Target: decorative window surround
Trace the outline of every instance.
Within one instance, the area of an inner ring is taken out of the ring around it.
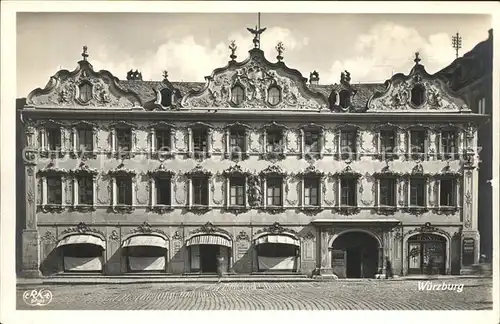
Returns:
[[[72,180],[73,188],[73,201],[72,210],[81,211],[79,212],[93,211],[95,210],[97,194],[97,179],[98,171],[89,167],[83,163],[81,163],[78,169],[72,170],[70,172],[73,178]],[[78,181],[80,176],[88,176],[92,177],[92,201],[91,205],[80,204],[79,199],[79,185]]]
[[[373,174],[376,180],[376,192],[375,207],[379,213],[386,213],[391,214],[395,212],[398,208],[399,203],[398,190],[398,183],[405,175],[405,174],[394,172],[390,169],[388,163],[381,171]],[[381,179],[388,179],[393,179],[395,184],[393,190],[394,188],[394,206],[388,206],[382,205],[380,201],[381,195],[380,185]]]
[[[310,166],[303,171],[297,174],[301,178],[300,185],[300,194],[299,205],[300,209],[305,210],[312,211],[316,210],[319,211],[323,209],[323,188],[324,184],[323,184],[325,177],[325,173],[317,169],[313,166]],[[318,205],[305,205],[305,183],[306,179],[316,179],[318,182]]]
[[[435,192],[436,201],[435,205],[438,209],[438,212],[443,213],[453,213],[457,211],[460,207],[461,182],[460,180],[461,174],[457,172],[453,172],[448,170],[443,171],[439,174],[435,175],[435,182],[436,194]],[[441,180],[452,180],[452,182],[454,193],[454,206],[445,206],[441,205]]]
[[[400,144],[400,134],[401,128],[396,125],[389,123],[379,126],[374,129],[376,135],[377,155],[378,159],[385,160],[391,160],[400,158],[398,153]],[[394,131],[394,143],[393,152],[382,152],[382,137],[380,133],[384,131]]]
[[[358,145],[361,134],[361,130],[359,126],[352,124],[345,123],[336,127],[335,132],[335,136],[336,156],[338,160],[359,160],[360,155],[359,153],[359,149]],[[348,157],[344,158],[342,150],[342,132],[355,132],[354,144],[355,146],[355,154]]]
[[[285,158],[287,153],[287,139],[286,141],[288,129],[285,125],[279,124],[273,121],[273,122],[264,125],[260,128],[263,130],[262,157],[263,159],[276,160],[276,159],[280,160]],[[267,136],[269,131],[280,131],[282,136],[282,143],[281,148],[282,148],[281,152],[269,152],[267,146]]]
[[[65,141],[66,137],[66,125],[62,123],[52,120],[48,120],[40,123],[39,128],[39,137],[40,157],[44,158],[53,157],[64,157],[67,149]],[[47,135],[49,129],[60,129],[60,146],[59,150],[53,151],[49,150],[48,143],[48,133]]]
[[[324,126],[312,123],[311,123],[300,126],[299,129],[300,138],[301,158],[305,159],[307,155],[313,158],[319,158],[319,159],[323,158],[324,146]],[[309,131],[318,132],[318,140],[319,150],[315,152],[306,152],[306,148],[305,139],[306,139],[305,132]]]
[[[224,157],[227,159],[240,159],[244,160],[249,158],[249,154],[248,152],[251,127],[245,124],[237,122],[227,125],[224,130],[225,140],[225,152]],[[230,143],[231,133],[232,130],[244,131],[244,145],[243,152],[240,153],[236,152],[231,152],[231,147]]]
[[[211,205],[211,191],[209,187],[212,176],[213,176],[211,172],[207,170],[200,165],[197,165],[196,167],[189,171],[184,174],[188,179],[188,209],[195,211],[197,210],[202,211],[210,210],[212,206]],[[207,200],[208,204],[205,206],[197,206],[193,205],[193,184],[192,179],[199,177],[207,179]]]
[[[462,154],[461,155],[462,148],[464,144],[464,132],[460,131],[460,128],[454,125],[449,124],[441,127],[437,129],[436,137],[437,155],[438,160],[455,160],[460,158]],[[445,153],[442,141],[444,131],[445,132],[451,132],[455,134],[455,142],[454,144],[455,148],[455,152],[449,153]]]
[[[118,121],[120,122],[113,123],[109,126],[110,128],[110,136],[111,144],[110,142],[111,150],[111,156],[117,158],[133,158],[136,152],[137,132],[138,126],[135,124],[124,121]],[[116,133],[118,129],[122,129],[122,128],[126,129],[130,129],[130,152],[126,152],[127,154],[122,153],[118,152],[118,145]]]
[[[206,134],[207,148],[206,157],[209,158],[212,156],[212,138],[214,129],[212,125],[205,123],[201,122],[198,122],[188,125],[188,148],[187,153],[188,151],[188,157],[193,158],[203,159],[205,152],[201,152],[198,155],[197,152],[194,152],[194,146],[193,131],[196,129],[201,129],[206,131],[208,133]]]
[[[335,180],[334,184],[337,188],[336,192],[337,194],[335,198],[336,202],[335,206],[338,211],[343,214],[347,214],[347,215],[356,213],[360,211],[358,200],[359,198],[358,193],[360,184],[359,182],[361,178],[361,173],[354,171],[349,165],[341,171],[333,174]],[[355,193],[355,205],[351,206],[341,204],[341,193],[342,195],[341,180],[344,179],[353,179],[355,182],[354,195]]]
[[[112,193],[111,210],[116,213],[117,212],[121,212],[130,213],[135,210],[136,192],[135,188],[137,179],[136,178],[136,171],[134,170],[124,168],[122,164],[115,169],[109,171],[108,173],[111,177],[111,185]],[[118,190],[116,181],[116,177],[121,176],[130,177],[131,181],[131,205],[118,205]]]
[[[249,208],[248,195],[248,177],[250,176],[250,172],[242,170],[242,168],[238,165],[234,165],[223,171],[222,175],[224,176],[225,180],[225,209],[236,211],[241,210],[246,210]],[[244,178],[244,205],[240,206],[238,205],[234,206],[230,204],[230,196],[231,184],[230,182],[232,177],[239,177]]]
[[[173,210],[172,201],[173,203],[173,197],[175,193],[174,186],[174,182],[175,172],[166,169],[163,164],[156,169],[148,172],[150,184],[150,210],[160,213],[167,212]],[[168,205],[163,205],[157,204],[157,190],[156,190],[158,178],[163,178],[168,179],[170,186],[170,201]]]
[[[149,133],[150,139],[150,151],[152,158],[162,160],[172,158],[176,155],[175,146],[175,139],[176,127],[172,124],[170,124],[162,121],[154,124],[149,125],[150,135]],[[157,143],[156,132],[158,130],[164,130],[170,132],[169,141],[169,150],[158,151],[156,147]]]
[[[260,174],[262,181],[263,202],[263,209],[265,209],[272,213],[273,212],[280,212],[284,210],[285,194],[287,176],[286,172],[282,170],[280,166],[274,165],[270,165],[265,169],[260,172]],[[281,188],[281,206],[268,206],[267,203],[268,196],[267,193],[267,179],[270,177],[279,177],[282,179]]]
[[[409,160],[414,160],[423,161],[428,160],[429,156],[430,147],[429,142],[430,144],[430,136],[428,127],[421,125],[411,127],[406,130],[406,145],[407,143],[406,150],[406,158]],[[424,144],[423,146],[424,152],[420,152],[414,153],[412,150],[412,132],[416,131],[420,131],[424,133]]]
[[[59,213],[63,211],[66,207],[66,200],[65,189],[67,177],[69,175],[69,171],[65,169],[61,169],[57,168],[51,163],[49,167],[39,170],[38,174],[41,182],[41,194],[42,198],[41,205],[41,210],[46,213],[51,212],[55,212]],[[60,177],[61,183],[61,204],[48,204],[48,191],[47,178],[53,176]]]
[[[429,200],[428,189],[430,185],[430,178],[427,176],[413,176],[406,178],[406,185],[407,193],[406,191],[407,197],[406,202],[408,210],[413,213],[421,213],[426,212],[429,208]],[[412,181],[416,180],[420,180],[424,181],[424,187],[423,191],[424,197],[424,202],[423,206],[417,205],[412,205],[411,200],[411,189]]]
[[[70,152],[72,158],[97,158],[97,139],[98,127],[96,124],[85,121],[80,121],[73,124],[71,130],[71,154]],[[81,151],[79,147],[77,147],[77,143],[78,131],[82,128],[90,128],[92,131],[92,151]]]

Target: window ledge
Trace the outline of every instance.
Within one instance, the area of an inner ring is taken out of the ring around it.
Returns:
[[[168,205],[157,205],[150,207],[150,211],[155,212],[161,214],[167,213],[173,211],[174,209],[172,206]]]
[[[299,208],[299,210],[308,215],[313,215],[322,212],[324,209],[320,206],[303,206]]]
[[[429,208],[425,206],[409,206],[405,208],[404,209],[404,210],[412,214],[422,214],[429,211]]]
[[[261,154],[261,158],[267,160],[282,160],[286,158],[286,154],[283,152],[266,152]]]
[[[94,205],[90,205],[80,204],[79,205],[73,206],[71,208],[72,211],[84,212],[95,211],[96,209]]]
[[[458,206],[439,206],[436,210],[436,212],[437,214],[441,214],[448,215],[456,213],[459,209]]]
[[[249,153],[247,152],[236,152],[228,153],[230,152],[225,152],[224,155],[225,159],[238,160],[245,160],[249,158]]]
[[[119,159],[130,159],[136,156],[137,152],[133,151],[129,151],[131,152],[112,152],[110,153],[110,157],[116,158]]]
[[[231,206],[226,206],[224,209],[228,212],[232,213],[237,214],[243,213],[249,210],[249,208],[245,206],[235,205],[229,205]]]
[[[64,211],[65,210],[65,206],[58,204],[46,204],[40,206],[40,210],[45,213],[60,213]]]
[[[265,209],[265,211],[271,214],[276,214],[284,212],[286,209],[282,206],[266,206]]]
[[[132,213],[135,209],[135,207],[130,205],[117,205],[111,207],[111,211],[115,213]]]
[[[378,206],[376,207],[376,211],[379,215],[380,214],[388,215],[393,214],[396,212],[398,208],[395,206]]]
[[[358,206],[340,206],[335,208],[336,212],[346,215],[350,215],[359,213],[360,209]]]
[[[174,152],[158,151],[154,151],[152,154],[152,158],[162,160],[168,159],[172,159],[175,155],[175,153]]]
[[[211,152],[188,152],[187,155],[190,158],[199,159],[204,160],[202,159],[210,158],[212,156]]]
[[[70,153],[70,157],[74,159],[83,158],[93,158],[93,159],[97,157],[97,153],[94,151],[73,151]]]
[[[399,154],[397,153],[376,153],[376,158],[382,160],[395,160],[399,159]]]
[[[198,205],[196,206],[189,206],[188,210],[194,213],[199,214],[203,214],[211,210],[211,207],[207,205]]]
[[[46,158],[53,157],[51,158],[64,157],[66,154],[66,152],[62,150],[50,151],[52,150],[41,150],[39,153],[40,157],[42,158]]]

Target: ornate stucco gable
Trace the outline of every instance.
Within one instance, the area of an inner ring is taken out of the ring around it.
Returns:
[[[367,112],[403,112],[405,111],[417,113],[444,113],[471,112],[463,98],[462,98],[447,86],[445,79],[438,75],[429,75],[421,63],[416,52],[415,65],[407,76],[401,73],[396,74],[386,82],[386,90],[382,92],[376,92],[369,100],[367,104]]]
[[[191,91],[182,99],[182,106],[189,109],[193,108],[252,109],[263,109],[292,110],[311,109],[316,110],[328,108],[328,100],[322,94],[311,91],[307,86],[307,80],[299,71],[287,67],[283,62],[271,63],[266,59],[262,50],[255,48],[249,51],[250,56],[244,62],[237,62],[233,59],[225,67],[214,70],[210,77],[206,77],[207,82],[204,88],[198,91]],[[270,102],[269,93],[270,88],[278,89],[279,93],[279,102],[275,104]],[[234,92],[238,88],[240,95],[235,101]]]
[[[51,77],[44,89],[38,88],[34,90],[27,96],[26,105],[27,108],[54,108],[87,109],[102,109],[106,108],[119,109],[124,109],[141,108],[143,105],[139,96],[131,90],[124,90],[118,84],[118,79],[107,70],[94,71],[93,67],[87,60],[88,55],[86,46],[82,54],[83,59],[78,62],[77,68],[73,71],[61,70]]]

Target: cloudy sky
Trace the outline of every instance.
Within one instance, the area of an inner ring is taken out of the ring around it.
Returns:
[[[162,70],[168,70],[170,81],[204,81],[204,76],[210,75],[213,69],[226,65],[230,54],[228,46],[230,40],[236,40],[238,61],[244,60],[252,46],[252,37],[245,27],[255,26],[258,14],[168,13],[17,13],[17,95],[22,98],[35,88],[45,86],[51,76],[61,69],[73,70],[80,59],[83,45],[88,45],[89,60],[96,70],[106,69],[122,80],[126,78],[126,72],[132,69],[141,71],[144,80],[161,80]],[[314,70],[319,71],[321,84],[339,83],[340,71],[347,70],[351,73],[352,82],[383,82],[394,72],[408,73],[413,64],[414,52],[418,51],[428,72],[434,73],[454,60],[455,52],[451,45],[451,37],[458,31],[462,37],[462,54],[487,37],[491,22],[490,17],[485,15],[371,14],[287,14],[261,13],[261,27],[267,27],[261,38],[261,47],[270,61],[275,62],[277,53],[274,48],[279,40],[285,45],[284,62],[290,67],[298,69],[306,78]]]

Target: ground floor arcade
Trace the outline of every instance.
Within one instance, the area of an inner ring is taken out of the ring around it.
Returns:
[[[26,266],[32,265],[32,272],[40,271],[44,275],[75,273],[88,273],[114,275],[131,273],[140,274],[156,273],[167,274],[213,274],[219,270],[225,273],[243,274],[256,273],[290,273],[357,278],[373,278],[377,274],[384,272],[388,260],[395,275],[421,274],[459,274],[463,265],[476,259],[479,234],[465,236],[461,226],[437,226],[427,223],[419,226],[402,224],[397,220],[387,219],[383,221],[316,221],[301,227],[289,227],[276,223],[266,227],[227,230],[209,223],[181,234],[177,231],[171,235],[146,223],[122,236],[123,231],[108,230],[107,236],[102,230],[82,224],[75,228],[63,230],[58,238],[48,231],[37,240],[36,244],[24,244]],[[35,269],[33,260],[37,262]]]

